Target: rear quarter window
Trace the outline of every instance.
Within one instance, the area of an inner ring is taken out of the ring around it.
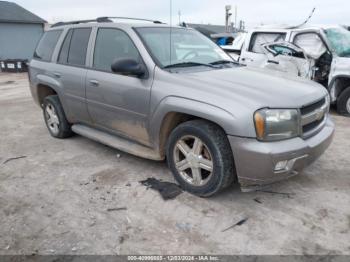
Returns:
[[[49,31],[45,32],[38,44],[38,45],[34,54],[34,58],[39,60],[46,61],[51,61],[53,52],[54,52],[56,46],[59,38],[62,32],[62,30],[51,30],[53,31]]]

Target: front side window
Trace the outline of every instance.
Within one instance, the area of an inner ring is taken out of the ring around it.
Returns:
[[[163,68],[172,65],[182,63],[195,63],[208,64],[222,60],[232,61],[232,59],[218,46],[209,39],[200,33],[196,31],[183,28],[163,28],[154,27],[150,28],[137,28],[136,30],[150,52],[152,56],[158,65]]]
[[[288,56],[299,58],[305,58],[303,52],[295,50],[286,46],[276,44],[274,45],[270,45],[269,47],[273,52],[275,55],[279,55]]]
[[[140,62],[140,56],[134,44],[127,34],[119,29],[107,28],[102,28],[98,30],[95,46],[93,65],[93,68],[104,71],[112,72],[111,67],[112,64],[115,60],[125,58],[132,59]]]
[[[343,57],[350,57],[350,32],[347,30],[343,28],[339,27],[340,28],[332,28],[325,30],[325,33],[333,50],[338,56]]]
[[[51,61],[52,57],[52,55],[56,46],[58,40],[62,32],[62,30],[53,30],[45,33],[39,42],[38,45],[34,54],[34,58],[45,61]]]
[[[264,53],[263,46],[264,44],[281,41],[285,40],[286,33],[263,33],[257,32],[252,35],[251,40],[248,51],[255,53],[262,54]]]

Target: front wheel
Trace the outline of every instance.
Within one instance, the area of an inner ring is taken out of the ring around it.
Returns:
[[[337,110],[339,114],[344,114],[342,115],[350,116],[350,87],[348,87],[342,92],[338,98],[337,105]]]
[[[203,197],[208,197],[217,193],[231,185],[235,177],[235,172],[232,153],[229,142],[225,133],[221,128],[214,124],[203,120],[194,120],[179,125],[171,134],[168,140],[167,147],[167,159],[168,165],[174,176],[177,181],[183,189],[193,194]]]

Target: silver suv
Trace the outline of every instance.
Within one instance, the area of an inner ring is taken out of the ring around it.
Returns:
[[[325,151],[332,141],[334,126],[329,117],[329,96],[324,88],[317,83],[289,76],[278,72],[241,66],[235,63],[225,52],[204,36],[192,29],[169,26],[158,22],[130,23],[115,23],[111,18],[101,18],[96,20],[67,23],[53,26],[41,39],[31,62],[29,76],[33,99],[42,107],[45,121],[51,136],[58,138],[66,138],[76,133],[137,156],[155,160],[166,160],[177,182],[186,190],[200,196],[210,196],[229,186],[237,179],[243,190],[249,190],[296,175],[306,166],[315,160]]]

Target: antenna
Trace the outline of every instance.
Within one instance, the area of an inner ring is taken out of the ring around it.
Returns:
[[[170,48],[170,66],[172,63],[172,0],[170,0],[170,37],[169,35],[170,39],[170,44],[169,42]]]
[[[307,24],[314,14],[314,13],[316,9],[316,7],[314,7],[311,12],[311,13],[306,20],[302,23],[296,26],[293,26],[286,29],[293,29],[298,28],[306,24]]]

